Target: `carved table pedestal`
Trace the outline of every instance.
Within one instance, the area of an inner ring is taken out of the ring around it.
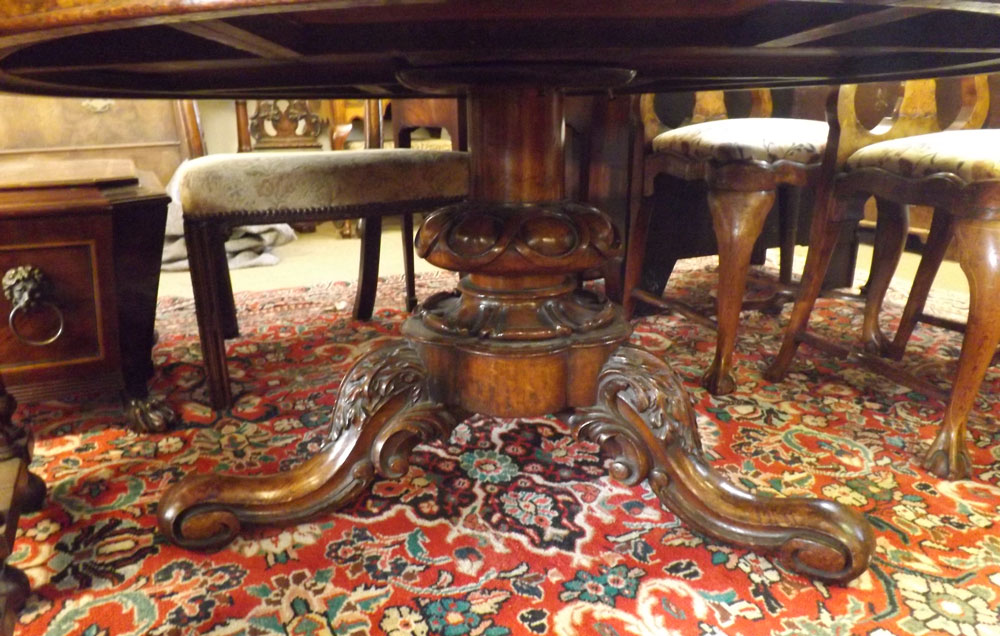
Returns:
[[[471,411],[507,417],[577,410],[569,420],[575,436],[598,443],[612,456],[611,477],[631,485],[647,478],[661,502],[697,531],[724,541],[774,553],[792,570],[831,581],[848,581],[866,569],[873,545],[870,527],[856,512],[828,500],[762,498],[732,485],[704,460],[688,395],[666,362],[625,343],[631,330],[618,306],[577,286],[578,274],[621,252],[620,239],[608,217],[595,208],[563,200],[563,94],[553,86],[609,88],[629,81],[629,70],[527,67],[413,72],[400,80],[426,88],[464,86],[468,92],[470,146],[473,150],[469,201],[435,211],[426,218],[417,236],[417,252],[435,265],[466,273],[456,292],[431,296],[403,326],[404,340],[376,349],[358,361],[343,381],[329,438],[318,454],[294,470],[266,477],[194,475],[173,486],[160,505],[160,527],[173,542],[193,548],[219,548],[232,539],[242,523],[291,522],[345,503],[366,492],[377,475],[397,479],[407,471],[409,453],[417,443],[446,438],[460,417]]]

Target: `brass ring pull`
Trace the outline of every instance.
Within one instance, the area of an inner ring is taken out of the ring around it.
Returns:
[[[65,318],[61,309],[51,300],[52,292],[52,283],[39,268],[31,265],[22,265],[11,269],[4,273],[1,283],[4,295],[13,305],[8,317],[8,325],[14,336],[22,343],[33,346],[43,346],[53,343],[62,335],[65,325]],[[26,337],[18,331],[14,320],[18,312],[28,312],[42,306],[55,313],[58,318],[58,326],[53,335],[42,339],[33,339]]]
[[[35,307],[47,307],[58,315],[58,326],[53,335],[47,338],[37,340],[28,338],[22,335],[18,330],[15,324],[15,316],[20,311],[28,310],[24,305],[20,305],[14,306],[9,314],[8,321],[9,328],[15,337],[24,344],[32,346],[45,346],[54,342],[62,335],[65,325],[64,314],[55,303],[48,301],[43,301],[39,303],[35,303]]]

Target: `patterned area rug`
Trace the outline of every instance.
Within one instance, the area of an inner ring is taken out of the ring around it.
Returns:
[[[831,498],[860,510],[874,526],[878,547],[870,570],[847,587],[822,585],[786,571],[771,558],[711,541],[684,526],[643,486],[625,488],[610,480],[594,444],[573,441],[565,424],[552,417],[512,420],[475,417],[459,425],[447,442],[418,447],[404,479],[377,481],[372,492],[347,508],[289,528],[247,528],[231,546],[211,555],[183,550],[168,544],[156,529],[156,504],[168,486],[188,473],[270,473],[295,465],[315,451],[325,434],[342,376],[370,342],[397,334],[402,321],[400,281],[385,282],[374,321],[356,324],[345,311],[353,290],[348,284],[238,296],[243,337],[230,343],[228,356],[238,402],[230,412],[207,409],[192,303],[168,299],[160,304],[154,390],[183,415],[185,427],[167,434],[137,434],[120,428],[118,406],[111,399],[26,405],[18,412],[31,423],[37,438],[34,468],[50,486],[44,510],[24,516],[12,563],[29,574],[34,591],[17,627],[21,635],[213,634],[218,635],[438,635],[597,634],[603,636],[686,634],[712,635],[939,634],[982,636],[1000,633],[1000,434],[997,429],[999,376],[991,371],[970,427],[974,480],[948,483],[925,473],[918,464],[943,412],[943,404],[803,345],[788,381],[772,384],[760,377],[787,317],[745,312],[737,350],[738,392],[715,399],[696,386],[711,357],[715,334],[674,314],[644,318],[636,322],[634,340],[669,361],[690,389],[706,450],[714,466],[744,487],[777,496],[808,495]],[[939,329],[919,325],[906,360],[926,377],[946,387],[961,339]],[[709,304],[716,275],[700,261],[678,269],[669,291],[695,304]],[[814,324],[849,341],[859,330],[860,306],[843,300],[821,300]],[[455,284],[447,275],[420,278],[420,297]]]

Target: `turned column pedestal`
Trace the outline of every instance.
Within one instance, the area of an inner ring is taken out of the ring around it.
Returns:
[[[579,272],[596,267],[621,252],[620,238],[609,218],[597,209],[564,200],[563,95],[554,90],[505,87],[473,90],[469,96],[470,145],[474,150],[471,159],[469,200],[433,212],[423,222],[415,241],[418,255],[439,267],[466,273],[455,292],[431,296],[404,325],[403,334],[417,350],[428,370],[434,399],[470,411],[505,417],[537,415],[593,404],[598,372],[613,350],[627,338],[630,330],[618,307],[578,286]]]
[[[632,73],[620,69],[484,68],[403,73],[402,81],[426,87],[465,85],[468,90],[471,177],[469,201],[435,211],[425,219],[415,241],[420,256],[441,267],[465,273],[456,291],[430,297],[403,326],[404,340],[375,349],[356,363],[343,382],[328,441],[318,454],[293,471],[262,477],[200,475],[187,478],[169,490],[160,507],[160,527],[173,542],[195,548],[218,548],[230,541],[243,523],[290,522],[343,504],[367,491],[376,474],[391,479],[405,474],[414,444],[447,437],[459,418],[471,411],[507,417],[577,410],[569,422],[576,436],[599,443],[612,457],[611,476],[630,485],[647,478],[662,502],[693,528],[718,539],[777,554],[790,569],[836,582],[852,579],[866,569],[873,545],[870,527],[857,513],[833,502],[801,498],[765,499],[733,486],[704,461],[688,394],[665,362],[625,343],[631,330],[618,306],[578,285],[578,274],[621,252],[620,237],[607,215],[594,208],[564,200],[563,95],[557,86],[611,87],[628,81]]]

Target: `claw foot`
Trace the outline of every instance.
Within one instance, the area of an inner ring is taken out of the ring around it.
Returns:
[[[176,413],[160,400],[149,396],[142,398],[123,396],[126,423],[129,427],[138,432],[163,432],[174,428],[179,422],[179,418]]]
[[[235,537],[243,523],[281,523],[299,521],[322,511],[345,505],[365,492],[378,474],[388,478],[397,478],[407,473],[409,455],[416,444],[448,436],[457,422],[453,414],[443,406],[430,400],[427,373],[417,354],[407,343],[400,341],[377,348],[358,361],[343,379],[328,439],[317,454],[293,470],[272,475],[258,476],[199,475],[187,478],[172,487],[161,502],[159,513],[159,527],[170,540],[184,547],[209,550],[222,548]]]
[[[964,426],[961,431],[944,423],[931,444],[929,449],[923,460],[923,467],[939,478],[951,480],[970,478],[972,473],[971,460],[965,441]]]
[[[884,334],[880,329],[876,329],[868,333],[862,334],[862,345],[865,352],[873,355],[885,357],[891,356],[892,349],[891,344]]]
[[[768,498],[755,495],[732,484],[710,466],[703,457],[693,412],[686,392],[669,366],[651,354],[625,345],[614,353],[600,373],[597,406],[579,410],[569,421],[576,437],[596,442],[613,455],[610,476],[628,485],[647,479],[662,503],[693,528],[718,540],[776,554],[787,568],[804,575],[834,582],[846,582],[860,575],[868,566],[874,543],[871,526],[856,512],[832,501],[803,498]]]
[[[736,387],[735,379],[731,371],[727,369],[724,370],[719,362],[716,360],[701,378],[701,386],[714,396],[725,395],[733,392]]]

